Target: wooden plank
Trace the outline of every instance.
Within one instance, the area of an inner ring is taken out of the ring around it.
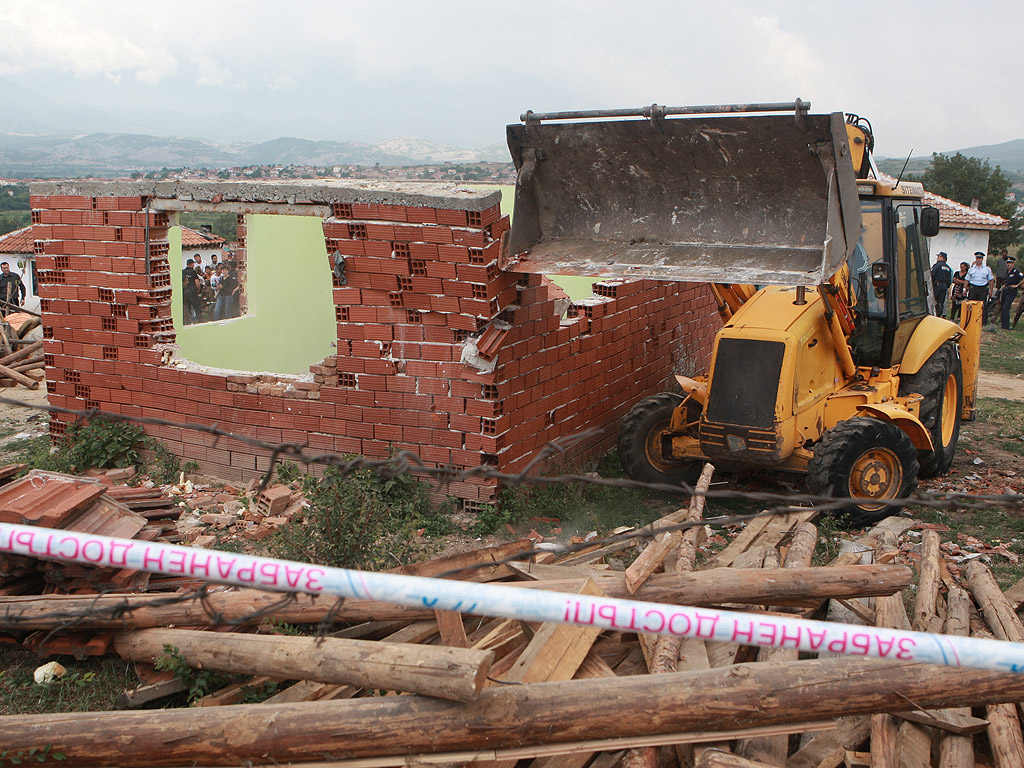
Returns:
[[[624,574],[624,583],[627,591],[631,596],[646,581],[648,577],[661,567],[667,557],[678,545],[682,538],[682,533],[678,531],[659,533],[627,569]]]
[[[442,645],[463,648],[469,648],[463,617],[460,612],[452,611],[434,610]]]
[[[845,753],[858,747],[870,737],[871,729],[870,717],[859,716],[838,719],[836,728],[818,733],[811,737],[795,752],[789,756],[786,764],[787,768],[838,768],[843,762]]]
[[[535,682],[572,679],[600,632],[600,628],[569,625],[551,622],[542,624],[506,678],[520,682]],[[599,596],[603,593],[590,581],[586,581],[577,593]]]
[[[742,553],[746,551],[770,524],[771,518],[767,516],[749,520],[742,531],[721,551],[700,565],[698,570],[707,570],[731,566],[734,560]]]
[[[931,754],[932,734],[931,729],[923,727],[913,723],[904,721],[898,726],[897,743],[898,765],[902,768],[931,768]]]
[[[914,710],[894,713],[894,717],[921,725],[927,726],[950,733],[965,736],[984,732],[990,723],[986,720],[952,710]]]

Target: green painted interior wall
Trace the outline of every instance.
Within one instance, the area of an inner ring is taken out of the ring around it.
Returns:
[[[246,221],[248,314],[237,319],[184,326],[182,321],[181,271],[183,267],[179,227],[172,228],[169,235],[173,293],[172,312],[182,357],[203,365],[237,370],[292,374],[308,373],[309,366],[334,353],[336,334],[331,275],[326,252],[321,220],[312,216],[249,215]]]
[[[182,357],[202,365],[227,369],[288,374],[308,374],[308,367],[334,353],[336,332],[330,273],[320,219],[316,217],[264,215],[247,216],[248,315],[233,320],[184,326],[180,275],[183,264],[179,227],[173,227],[169,232],[173,295],[172,312]],[[593,278],[550,275],[575,300],[592,296]],[[502,195],[501,211],[511,216],[514,203],[514,186],[497,186]]]

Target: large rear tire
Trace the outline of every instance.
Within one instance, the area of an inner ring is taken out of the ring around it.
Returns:
[[[662,435],[668,430],[673,411],[683,400],[682,396],[670,393],[660,393],[644,399],[633,406],[623,419],[618,438],[618,452],[624,470],[630,478],[641,481],[674,484],[684,483],[691,484],[696,481],[700,468],[700,462],[689,460],[676,460],[664,454]]]
[[[958,441],[963,403],[963,383],[962,366],[957,345],[953,341],[947,341],[936,350],[917,373],[900,376],[899,395],[915,393],[922,395],[923,399],[920,410],[920,420],[930,432],[934,447],[931,451],[919,451],[920,473],[921,477],[932,477],[947,472],[952,464]]]
[[[880,503],[888,500],[907,497],[916,489],[919,467],[916,449],[907,434],[891,423],[868,417],[856,417],[843,422],[828,430],[815,447],[806,483],[813,494],[851,500],[836,513],[855,526],[866,525],[898,513],[902,506]]]

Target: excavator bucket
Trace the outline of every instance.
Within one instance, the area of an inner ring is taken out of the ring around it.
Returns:
[[[861,235],[860,208],[843,115],[804,115],[798,110],[787,115],[710,116],[596,121],[548,122],[526,113],[526,123],[507,126],[508,144],[518,173],[512,226],[502,263],[511,270],[566,275],[785,285],[816,285],[826,280],[841,266]]]

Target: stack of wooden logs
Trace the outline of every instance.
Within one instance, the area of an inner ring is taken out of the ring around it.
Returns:
[[[5,387],[23,386],[33,390],[38,389],[43,378],[42,371],[44,367],[43,341],[39,340],[23,345],[19,348],[0,357],[0,386]]]
[[[47,745],[66,756],[65,765],[120,766],[336,764],[359,768],[437,764],[532,768],[750,768],[927,767],[1024,766],[1024,743],[1016,701],[1024,701],[1024,675],[849,657],[797,658],[796,651],[748,647],[559,624],[535,624],[354,600],[339,601],[220,587],[199,599],[168,600],[168,594],[0,597],[0,628],[13,634],[57,630],[73,616],[75,629],[110,634],[114,651],[144,670],[171,645],[196,669],[256,675],[246,686],[273,680],[280,691],[259,704],[241,704],[242,683],[213,692],[192,708],[0,717],[1,741],[12,752]],[[912,569],[896,563],[899,537],[919,523],[892,517],[850,542],[825,566],[811,566],[818,539],[811,510],[753,520],[725,549],[699,562],[704,526],[658,533],[656,529],[702,517],[698,500],[657,522],[641,553],[625,571],[610,566],[628,545],[614,542],[564,556],[541,552],[521,561],[531,542],[515,542],[405,567],[400,572],[692,605],[703,605],[1024,641],[1024,629],[1015,612],[1024,596],[1019,584],[1004,595],[980,560],[966,567],[967,585],[957,584],[943,566],[937,533],[924,527],[917,588],[909,591]],[[127,707],[182,689],[180,681],[158,680],[122,697]],[[316,637],[280,634],[281,624],[320,626]]]

